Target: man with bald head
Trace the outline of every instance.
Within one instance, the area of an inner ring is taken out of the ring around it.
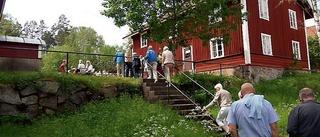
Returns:
[[[290,137],[319,137],[320,135],[320,116],[319,118],[320,112],[320,104],[315,101],[315,95],[313,90],[309,88],[304,88],[299,91],[299,97],[302,104],[299,105],[291,110],[290,114],[288,118],[287,131]]]
[[[278,137],[279,135],[277,125],[276,123],[279,119],[271,104],[266,100],[265,100],[263,95],[255,95],[256,91],[251,83],[244,83],[241,87],[241,93],[242,99],[237,101],[232,104],[228,115],[227,120],[229,123],[229,129],[231,133],[232,137]]]

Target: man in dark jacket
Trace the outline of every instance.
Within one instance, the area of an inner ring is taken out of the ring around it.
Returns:
[[[309,88],[304,88],[299,91],[299,97],[302,104],[299,105],[291,110],[290,114],[288,118],[287,131],[290,137],[319,137],[320,135],[320,116],[319,118],[320,112],[320,105],[319,103],[315,101],[315,95],[313,90]]]

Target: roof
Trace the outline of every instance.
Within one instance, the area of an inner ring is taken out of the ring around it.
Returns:
[[[307,36],[309,36],[313,37],[317,35],[316,33],[317,31],[316,30],[316,26],[311,26],[306,28],[307,30]]]
[[[0,41],[10,42],[21,43],[33,44],[44,45],[46,44],[45,41],[42,40],[38,38],[39,39],[35,39],[25,38],[20,37],[4,36],[0,36]]]

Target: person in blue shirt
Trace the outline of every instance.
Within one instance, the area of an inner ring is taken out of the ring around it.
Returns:
[[[264,99],[264,95],[255,95],[256,92],[251,83],[244,83],[241,87],[241,94],[243,98],[237,101],[232,104],[227,117],[227,121],[229,122],[229,130],[231,133],[232,137],[279,137],[278,127],[276,123],[279,119],[277,115],[270,102]]]
[[[152,46],[149,46],[147,52],[146,51],[146,56],[143,58],[147,61],[146,62],[150,64],[152,66],[148,66],[148,78],[146,79],[150,79],[152,78],[154,79],[154,83],[156,83],[158,80],[158,75],[156,69],[157,71],[157,56],[156,52],[152,49]]]
[[[118,50],[116,54],[115,53],[114,62],[116,63],[117,73],[118,78],[119,77],[121,72],[121,76],[124,77],[124,54],[125,53],[121,52],[121,50]]]

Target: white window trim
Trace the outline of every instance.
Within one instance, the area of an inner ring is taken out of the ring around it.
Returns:
[[[261,34],[261,40],[262,48],[262,52],[264,55],[268,55],[272,56],[273,55],[272,48],[272,42],[271,35],[266,34],[262,33]],[[268,40],[269,45],[264,45],[264,37],[269,37],[269,42]],[[270,53],[266,53],[267,51],[266,52],[267,49],[265,48],[269,48],[270,49]]]
[[[295,59],[301,60],[300,44],[298,41],[296,41],[292,40],[292,46],[293,54],[295,55],[294,58]],[[299,53],[295,53],[295,44],[297,47],[297,52]]]
[[[289,16],[289,20],[290,28],[297,30],[298,29],[297,26],[297,20],[296,11],[289,9],[288,10]],[[292,14],[293,17],[291,17]]]
[[[268,0],[266,0],[266,3],[262,3],[265,1],[263,0],[258,0],[259,12],[259,17],[262,19],[269,21],[269,15],[268,4]],[[261,13],[262,11],[262,15]]]
[[[145,31],[145,33],[141,33],[140,36],[140,47],[143,48],[147,47],[148,43],[148,39],[146,39],[146,44],[144,46],[142,41],[143,39],[143,35],[147,34],[146,33]]]
[[[210,57],[211,59],[215,59],[219,58],[224,57],[224,45],[222,41],[222,38],[218,37],[214,38],[213,38],[209,41],[210,45]],[[213,57],[213,49],[212,51],[213,46],[214,46],[212,41],[213,41],[217,39],[221,39],[222,50],[221,48],[222,52],[222,55],[219,56],[218,51],[217,40],[215,43],[217,55],[216,57]]]

